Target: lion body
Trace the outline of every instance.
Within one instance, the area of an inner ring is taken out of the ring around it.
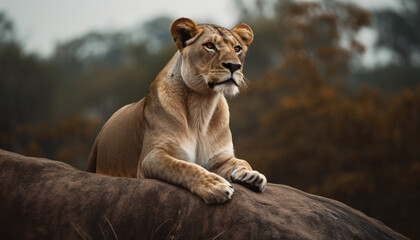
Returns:
[[[171,33],[179,50],[158,75],[151,85],[145,98],[136,103],[127,105],[116,112],[105,124],[94,144],[88,164],[88,171],[115,176],[160,179],[186,188],[199,196],[207,203],[220,203],[229,200],[234,192],[229,182],[233,181],[245,184],[259,191],[264,189],[266,180],[264,176],[251,168],[247,162],[234,156],[231,133],[229,127],[229,111],[225,95],[235,95],[244,84],[241,68],[247,47],[245,29],[239,27],[236,34],[225,29],[212,25],[197,25],[189,19],[179,19],[172,24]],[[231,49],[236,45],[235,52]],[[245,31],[243,37],[240,31]],[[217,49],[218,56],[214,57]]]

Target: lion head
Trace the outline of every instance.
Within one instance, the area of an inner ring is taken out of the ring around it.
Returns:
[[[187,18],[181,18],[174,21],[171,26],[171,33],[176,45],[182,55],[181,75],[186,85],[194,91],[204,94],[214,92],[218,92],[228,96],[233,96],[239,93],[239,89],[247,85],[242,72],[246,52],[253,39],[253,33],[251,28],[247,25],[242,23],[236,26],[231,30],[219,26],[207,24],[196,25],[193,21]]]

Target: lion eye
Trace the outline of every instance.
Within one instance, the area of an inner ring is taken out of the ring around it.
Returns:
[[[243,48],[239,46],[235,46],[234,49],[236,53],[240,53],[242,49]]]
[[[206,43],[205,42],[204,47],[208,49],[213,50],[215,49],[215,45],[212,43]]]

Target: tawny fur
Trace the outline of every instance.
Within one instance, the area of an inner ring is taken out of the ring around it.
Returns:
[[[221,203],[230,199],[233,193],[233,189],[229,182],[241,183],[257,191],[262,191],[266,184],[266,178],[261,174],[253,170],[246,161],[238,159],[234,155],[231,133],[229,127],[229,111],[225,95],[236,95],[245,84],[242,72],[245,54],[253,38],[252,30],[245,24],[241,24],[230,30],[213,25],[197,25],[190,19],[182,18],[172,22],[171,33],[179,50],[158,75],[151,85],[145,98],[136,103],[125,106],[116,112],[106,123],[97,137],[88,162],[88,171],[115,176],[160,179],[186,188],[200,197],[207,203]]]

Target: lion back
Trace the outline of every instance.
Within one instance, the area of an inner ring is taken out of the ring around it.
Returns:
[[[139,101],[139,102],[127,105],[117,111],[104,125],[96,139],[90,154],[87,166],[87,171],[90,172],[123,177],[137,177],[137,167],[142,147],[143,137],[143,126],[142,122],[143,106],[144,100]]]

